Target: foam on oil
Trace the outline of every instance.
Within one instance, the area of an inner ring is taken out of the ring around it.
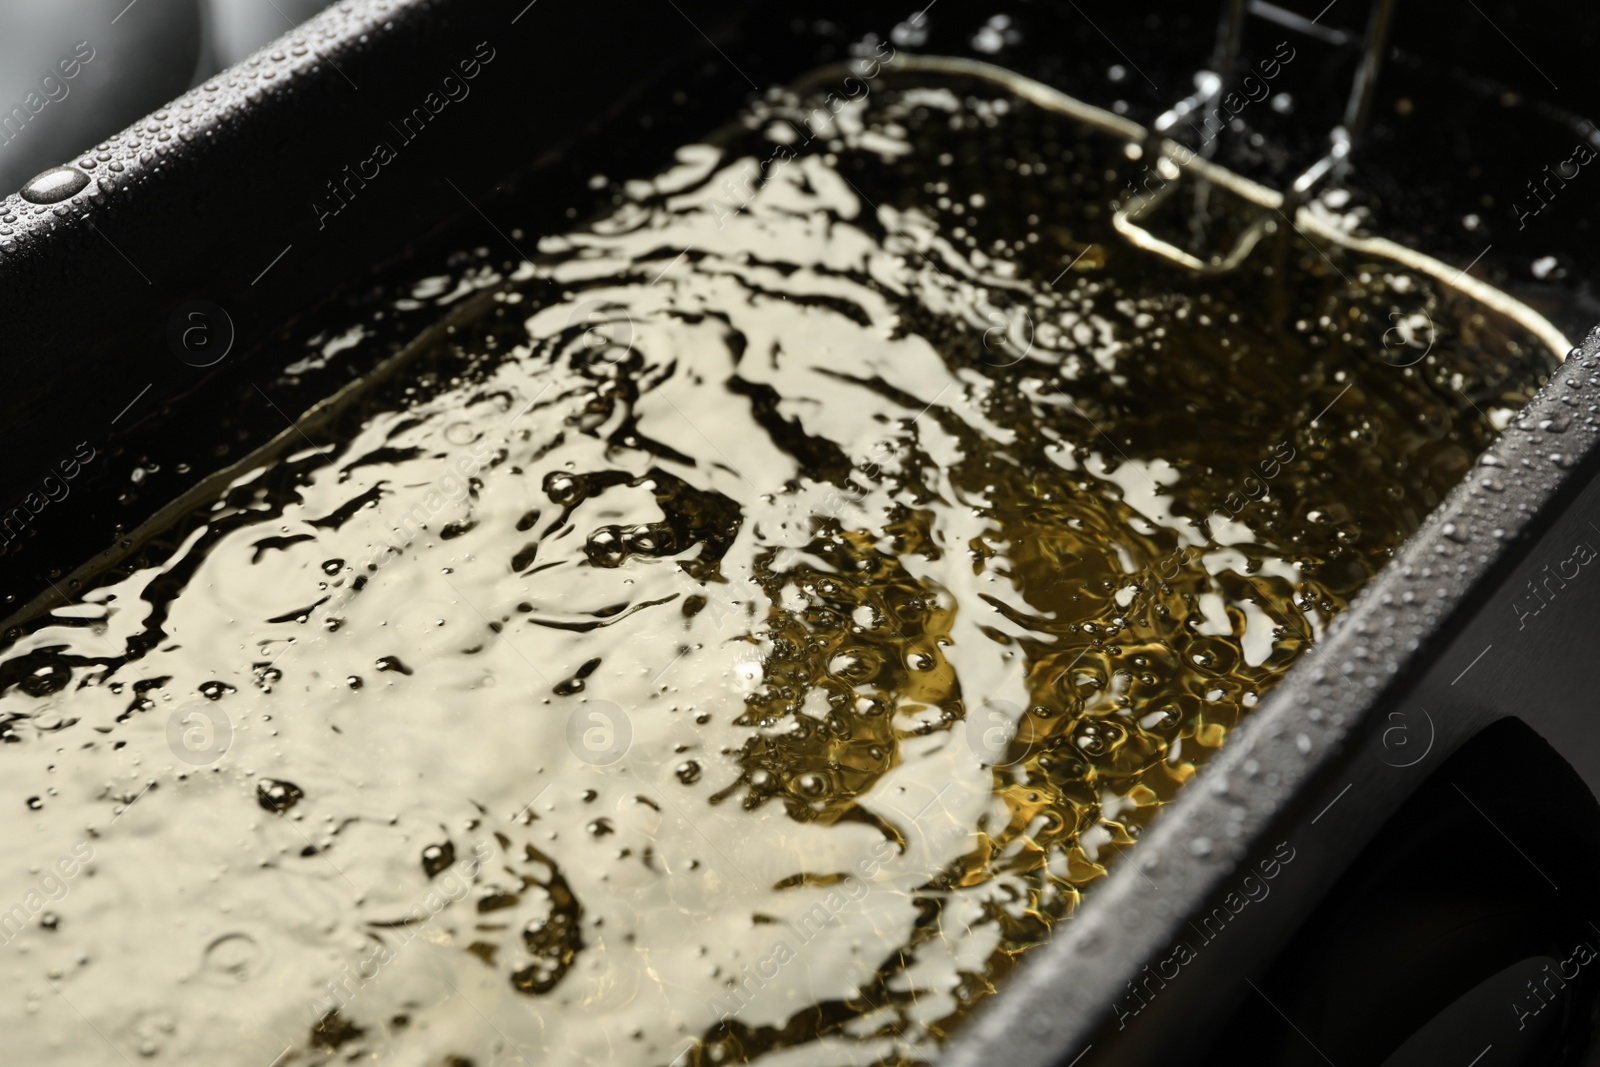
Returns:
[[[0,858],[0,1023],[19,1062],[300,1064],[356,1055],[394,1064],[896,1063],[921,1060],[1085,894],[1436,504],[1555,362],[1526,332],[1413,273],[1286,235],[1223,280],[1187,274],[1119,242],[1106,206],[1127,183],[1124,146],[975,78],[886,76],[837,112],[777,97],[652,181],[631,182],[609,216],[539,245],[537,260],[451,313],[413,351],[323,416],[312,437],[294,435],[56,609],[18,625],[0,663],[1,802],[10,806]],[[1395,356],[1395,314],[1431,323]]]

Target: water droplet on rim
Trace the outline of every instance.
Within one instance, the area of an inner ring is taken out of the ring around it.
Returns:
[[[73,166],[57,166],[44,171],[28,181],[19,192],[25,200],[35,204],[54,204],[65,200],[84,189],[89,183],[88,175]]]

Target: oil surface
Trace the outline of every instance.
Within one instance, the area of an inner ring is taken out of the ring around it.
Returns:
[[[535,260],[479,297],[428,282],[406,298],[438,302],[442,325],[391,367],[45,614],[19,623],[0,662],[0,803],[9,805],[0,860],[0,1023],[19,1063],[302,1064],[357,1057],[404,1065],[918,1062],[1044,938],[1422,520],[1555,362],[1527,333],[1406,270],[1281,234],[1223,280],[1186,274],[1119,241],[1106,207],[1140,172],[1123,145],[975,79],[883,73],[840,107],[779,96],[654,180],[629,182],[608,217],[540,243]]]

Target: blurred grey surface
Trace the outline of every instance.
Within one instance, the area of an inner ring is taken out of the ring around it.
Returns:
[[[110,135],[266,44],[327,5],[329,0],[107,0],[0,0],[0,191],[11,193],[40,171],[71,160]]]

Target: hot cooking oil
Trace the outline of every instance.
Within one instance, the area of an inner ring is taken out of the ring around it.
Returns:
[[[511,277],[425,280],[396,299],[434,302],[440,323],[390,366],[319,413],[47,611],[17,622],[0,663],[6,843],[0,865],[0,1023],[19,1062],[304,1064],[358,1056],[401,1065],[921,1062],[1080,902],[1437,504],[1557,360],[1527,328],[1415,269],[1281,227],[1229,275],[1195,274],[1123,241],[1110,218],[1143,164],[1121,139],[975,76],[885,70],[769,99],[659,175],[622,184],[612,212],[554,237]]]

